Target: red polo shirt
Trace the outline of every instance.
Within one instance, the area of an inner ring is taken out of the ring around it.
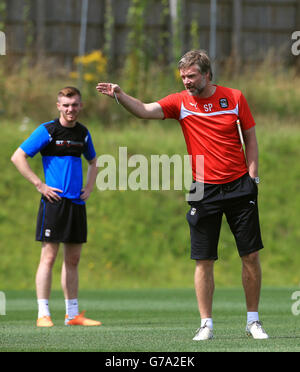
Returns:
[[[179,121],[185,138],[188,154],[191,155],[193,178],[200,182],[219,184],[230,182],[240,177],[248,171],[237,128],[236,121],[239,118],[242,130],[250,129],[255,123],[246,100],[241,91],[234,89],[218,86],[216,86],[216,91],[210,98],[200,98],[190,95],[185,90],[179,93],[172,94],[158,101],[163,110],[165,118],[171,118]],[[204,172],[196,168],[196,155],[204,155]]]

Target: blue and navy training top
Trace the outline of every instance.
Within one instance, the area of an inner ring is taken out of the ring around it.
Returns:
[[[88,161],[94,159],[96,154],[90,133],[85,126],[77,122],[75,126],[71,128],[65,127],[60,124],[59,119],[42,124],[31,134],[29,138],[22,143],[20,147],[28,156],[33,157],[39,152],[41,153],[45,178],[45,183],[50,186],[64,191],[58,194],[62,197],[67,198],[78,204],[84,204],[84,202],[80,197],[83,180],[81,155],[83,154]]]

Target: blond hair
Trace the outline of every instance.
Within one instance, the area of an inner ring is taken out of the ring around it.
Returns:
[[[202,75],[203,74],[209,73],[209,79],[212,80],[213,74],[212,72],[210,59],[206,51],[204,50],[191,50],[182,56],[182,57],[178,63],[178,68],[179,70],[188,68],[192,66],[192,65],[196,65],[199,69]]]

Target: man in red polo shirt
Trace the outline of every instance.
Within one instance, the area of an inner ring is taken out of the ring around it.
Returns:
[[[217,250],[222,218],[224,213],[234,237],[242,263],[242,280],[246,298],[247,314],[246,333],[256,339],[269,338],[259,322],[258,310],[261,284],[261,270],[258,251],[263,248],[261,237],[257,202],[258,186],[258,149],[255,131],[255,123],[246,100],[239,90],[222,87],[212,83],[212,73],[210,59],[204,50],[195,50],[187,53],[180,60],[178,66],[185,90],[168,96],[156,102],[144,103],[137,99],[126,94],[118,85],[110,83],[99,83],[96,88],[99,92],[114,98],[136,117],[147,119],[160,119],[171,118],[179,121],[185,138],[188,153],[191,157],[193,177],[194,181],[190,193],[190,209],[186,216],[190,226],[191,246],[191,258],[196,261],[195,278],[195,288],[201,320],[201,324],[193,340],[197,341],[211,339],[213,334],[212,308],[214,288],[214,263],[218,258]],[[197,169],[197,155],[204,156],[204,169]],[[197,198],[197,186],[202,186],[201,198]],[[242,138],[238,133],[237,122],[241,126]],[[241,137],[245,143],[245,154],[241,142]]]

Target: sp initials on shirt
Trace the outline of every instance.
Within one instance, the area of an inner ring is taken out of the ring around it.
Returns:
[[[209,103],[207,104],[205,104],[203,105],[205,113],[206,112],[211,112],[213,105],[214,104]]]

